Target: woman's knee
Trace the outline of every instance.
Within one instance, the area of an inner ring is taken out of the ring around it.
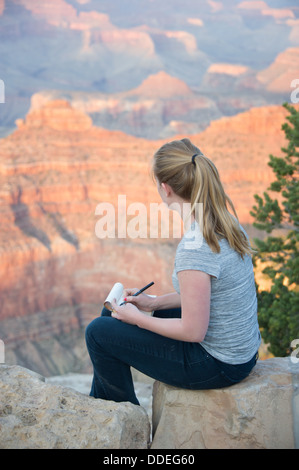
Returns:
[[[85,329],[85,341],[87,345],[88,347],[90,343],[93,342],[93,338],[94,324],[94,320],[90,323],[89,323]]]
[[[101,337],[107,337],[111,331],[111,323],[112,317],[104,316],[100,316],[91,321],[87,326],[85,330],[85,337],[86,343],[87,345],[98,344],[101,342]]]
[[[107,316],[111,317],[111,311],[104,307],[103,308],[101,314],[101,316]]]
[[[99,320],[101,320],[101,317],[97,317],[88,324],[85,330],[85,339],[87,346],[97,343],[96,338],[100,336],[101,326]]]

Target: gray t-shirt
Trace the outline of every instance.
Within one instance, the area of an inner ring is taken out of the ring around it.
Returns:
[[[206,335],[201,344],[207,352],[220,361],[232,364],[241,364],[250,360],[258,350],[261,341],[257,316],[257,302],[253,268],[251,257],[247,254],[242,258],[237,252],[230,247],[226,239],[219,240],[220,252],[216,254],[212,251],[199,230],[198,223],[193,223],[190,228],[184,235],[177,248],[175,260],[175,266],[172,277],[173,285],[176,291],[180,294],[177,272],[185,270],[198,270],[208,273],[211,277],[211,290],[210,319]]]

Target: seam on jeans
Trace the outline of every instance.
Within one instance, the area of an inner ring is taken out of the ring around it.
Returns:
[[[199,381],[191,382],[189,383],[190,387],[195,386],[197,384],[201,385],[204,384],[205,384],[212,381],[213,380],[220,377],[218,376],[220,375],[215,375],[215,376],[208,378],[210,379]]]
[[[105,399],[107,399],[108,395],[107,392],[105,384],[104,386],[104,381],[101,379],[103,378],[98,375],[98,373],[95,377],[95,370],[94,373],[94,381],[95,379],[99,381],[101,386],[103,390],[105,395]]]
[[[154,353],[154,351],[145,352],[143,349],[137,348],[133,345],[132,346],[130,350],[135,351],[161,359],[168,360],[166,361],[176,362],[182,365],[186,365],[186,360],[185,362],[184,357],[181,361],[175,358],[170,358],[163,356]],[[120,344],[119,342],[109,341],[105,338],[101,338],[101,342],[105,342],[108,344],[119,346],[126,348],[127,345],[126,345],[122,343]],[[121,358],[118,359],[122,360]]]
[[[196,351],[197,354],[192,354],[192,350],[190,351],[188,347],[184,347],[184,352],[186,359],[186,363],[189,367],[193,367],[197,365],[199,365],[203,363],[206,363],[207,360],[209,360],[213,359],[211,355],[199,344],[201,343],[196,343],[196,345],[201,351],[202,356],[199,360],[198,358],[198,351]],[[194,358],[197,357],[197,360]]]
[[[211,356],[207,355],[205,357],[200,360],[191,362],[190,360],[190,363],[187,359],[187,364],[191,367],[193,367],[194,366],[202,363],[212,359]]]

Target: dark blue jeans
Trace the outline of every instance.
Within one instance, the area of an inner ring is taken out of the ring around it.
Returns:
[[[134,389],[130,366],[155,379],[170,385],[186,389],[197,390],[223,388],[234,384],[242,380],[249,375],[256,362],[256,355],[247,363],[239,365],[232,365],[224,363],[214,358],[198,343],[187,342],[171,339],[133,325],[128,324],[111,317],[111,312],[104,308],[101,316],[94,319],[86,328],[86,343],[93,366],[94,374],[90,395],[97,398],[112,400],[117,402],[128,401],[139,405]],[[154,311],[154,316],[172,318],[181,316],[181,309]]]

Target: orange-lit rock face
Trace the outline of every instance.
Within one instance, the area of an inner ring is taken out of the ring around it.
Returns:
[[[0,322],[7,344],[14,344],[20,338],[37,338],[41,335],[59,334],[84,325],[101,310],[103,299],[114,282],[119,281],[130,287],[140,287],[153,280],[155,285],[151,292],[161,294],[172,290],[171,275],[177,239],[97,239],[94,228],[99,217],[94,212],[100,202],[109,202],[117,208],[118,195],[125,195],[127,207],[134,202],[144,203],[148,210],[151,202],[161,202],[150,176],[150,162],[153,155],[163,142],[140,139],[118,132],[108,131],[92,126],[90,118],[82,112],[74,109],[65,101],[57,100],[45,104],[41,109],[34,108],[20,124],[16,131],[0,142],[0,200],[1,214],[0,257],[1,299]],[[253,194],[262,192],[270,183],[272,175],[267,163],[269,153],[277,154],[285,141],[280,128],[286,114],[284,109],[274,106],[255,109],[243,114],[213,122],[203,133],[191,136],[191,140],[210,158],[216,163],[226,190],[234,202],[241,222],[251,223],[249,212],[253,203]],[[25,330],[21,318],[28,318],[28,326]]]
[[[90,115],[99,126],[108,127],[115,129],[121,129],[129,134],[146,137],[155,140],[173,135],[175,129],[181,129],[186,132],[193,128],[195,133],[204,128],[210,119],[220,117],[219,111],[213,100],[208,97],[195,93],[187,86],[185,82],[163,71],[148,76],[140,85],[127,91],[112,94],[96,93],[68,93],[73,108]],[[50,101],[62,101],[63,93],[57,91],[45,91],[34,94],[31,100],[31,111],[37,111],[37,116],[31,112],[27,119],[35,120],[41,113],[45,114],[44,105]],[[22,124],[18,120],[18,125]],[[180,123],[178,127],[175,123]]]
[[[298,77],[297,50],[299,43],[297,9],[296,4],[285,6],[283,0],[277,0],[273,9],[265,1],[246,1],[237,3],[206,0],[186,6],[165,4],[162,14],[153,1],[140,0],[136,8],[131,5],[126,9],[111,2],[104,7],[101,2],[57,0],[12,0],[8,1],[0,0],[2,60],[7,66],[1,72],[10,105],[1,109],[0,137],[13,130],[15,119],[25,118],[32,94],[47,94],[49,98],[68,99],[75,108],[89,114],[95,125],[112,130],[121,130],[129,134],[150,139],[173,137],[177,131],[198,133],[207,127],[210,122],[223,116],[230,116],[257,106],[279,104],[290,99],[292,80]]]
[[[268,107],[254,108],[247,112],[242,113],[230,118],[225,118],[212,122],[208,129],[192,139],[203,149],[205,155],[214,161],[219,171],[227,193],[231,198],[236,208],[240,220],[243,224],[252,223],[253,220],[249,213],[255,201],[253,197],[256,193],[260,195],[267,189],[274,177],[272,169],[268,166],[269,154],[282,155],[281,147],[285,145],[284,133],[281,129],[281,125],[285,122],[288,112],[281,106],[270,106]],[[272,196],[277,197],[277,193]]]
[[[181,97],[185,95],[190,95],[193,93],[190,89],[183,81],[171,76],[163,71],[158,73],[147,78],[140,86],[128,93],[128,95],[137,95],[145,97],[149,97],[156,98],[154,97],[164,98],[173,96],[176,97]]]
[[[42,107],[31,112],[27,117],[25,121],[19,119],[17,123],[20,128],[26,127],[25,128],[37,129],[44,128],[55,129],[62,132],[67,131],[71,131],[84,132],[92,127],[92,121],[90,117],[79,111],[72,109],[68,102],[61,100],[55,100],[47,103]]]
[[[132,283],[147,280],[157,264],[163,263],[143,246],[132,247],[131,243],[123,239],[120,245],[117,240],[98,240],[95,234],[96,215],[95,210],[98,203],[106,201],[116,205],[118,194],[126,194],[128,205],[135,200],[146,204],[152,200],[158,201],[155,187],[149,175],[149,161],[157,145],[130,137],[120,132],[111,132],[92,127],[90,118],[80,111],[72,109],[68,103],[60,100],[48,103],[40,109],[34,109],[19,126],[15,132],[1,142],[0,161],[1,209],[3,229],[1,233],[1,319],[31,314],[60,307],[62,303],[71,306],[81,302],[100,305],[102,298],[115,278]],[[148,260],[149,274],[141,268],[138,261],[141,251],[146,253],[141,257]],[[161,268],[157,277],[165,284],[167,277]]]
[[[283,52],[278,55],[273,63],[266,69],[258,73],[257,76],[258,80],[271,92],[279,92],[292,91],[291,84],[293,80],[299,78],[299,47],[290,48]]]

